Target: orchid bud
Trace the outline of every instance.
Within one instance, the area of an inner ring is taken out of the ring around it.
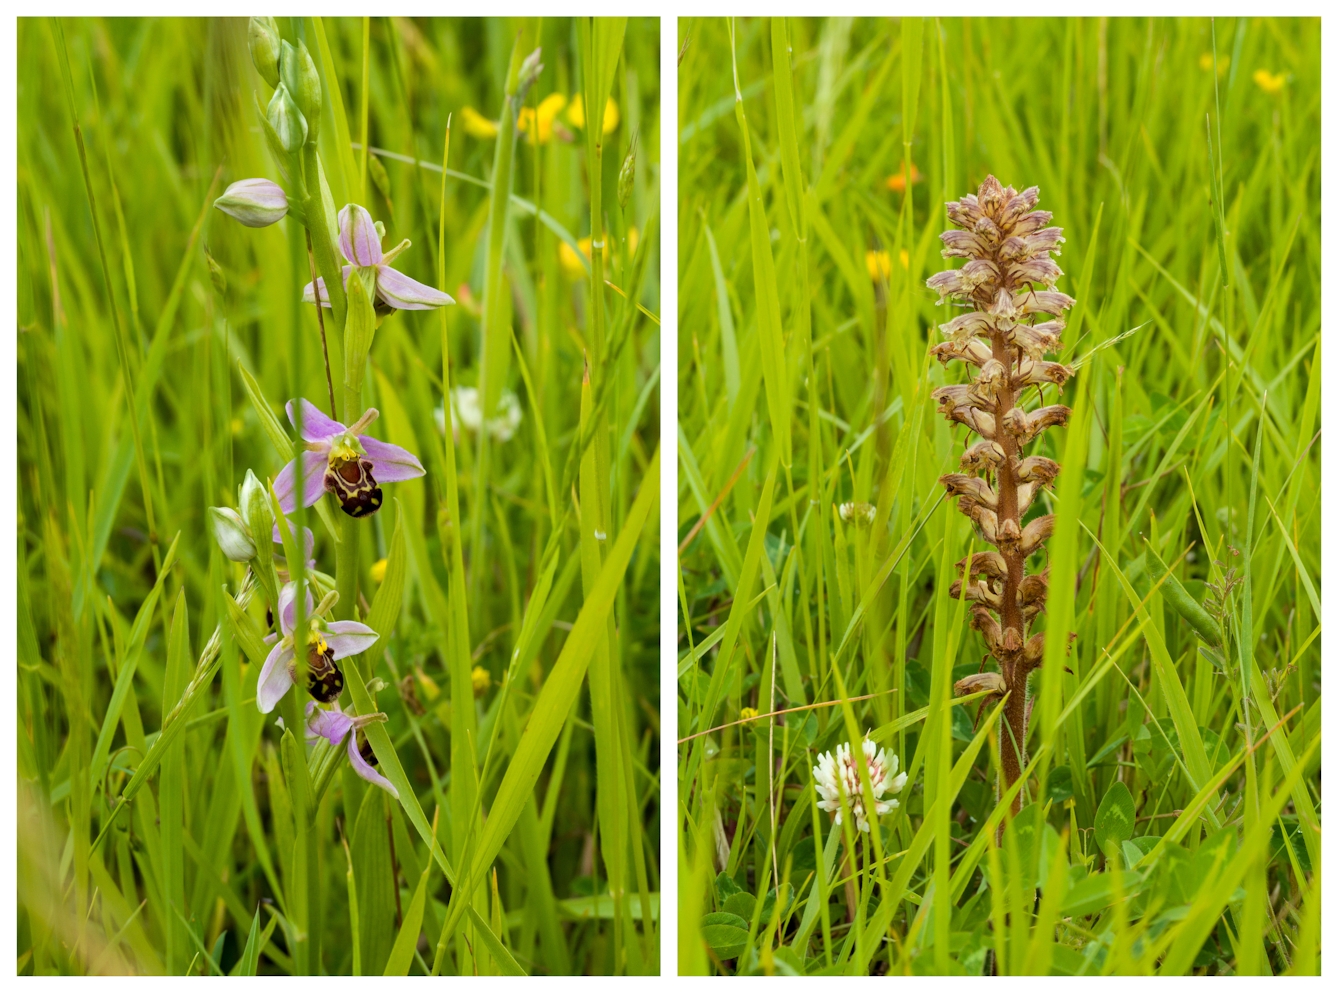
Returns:
[[[256,535],[269,532],[273,525],[273,514],[265,487],[252,471],[248,469],[239,491],[239,506],[244,519]]]
[[[283,151],[292,154],[299,152],[307,138],[308,128],[306,120],[284,84],[280,83],[269,103],[266,114],[267,121],[273,129]]]
[[[278,87],[280,75],[279,71],[280,39],[277,24],[273,17],[252,17],[249,22],[248,31],[248,44],[253,65],[261,77],[272,87]]]
[[[237,511],[230,508],[208,507],[211,526],[220,549],[227,558],[236,562],[250,562],[256,555],[256,546],[246,525]]]
[[[307,121],[309,140],[315,140],[320,116],[322,95],[320,78],[307,48],[303,42],[296,49],[286,41],[282,43],[282,55],[280,63],[280,73],[283,83]]]
[[[230,185],[222,196],[215,200],[214,206],[246,226],[254,228],[267,227],[287,215],[289,206],[286,194],[280,186],[263,178],[241,180]]]

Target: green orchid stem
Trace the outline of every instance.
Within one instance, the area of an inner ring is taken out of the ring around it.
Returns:
[[[356,609],[358,588],[359,560],[359,521],[339,511],[338,515],[340,539],[336,547],[336,587],[339,594],[339,601],[335,608],[336,615],[342,619],[357,619]]]

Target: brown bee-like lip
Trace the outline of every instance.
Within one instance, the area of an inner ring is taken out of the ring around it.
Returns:
[[[378,766],[378,760],[363,729],[359,728],[356,731],[359,754],[370,766]]]
[[[342,510],[351,517],[360,518],[376,513],[382,505],[382,491],[372,474],[373,464],[367,459],[347,459],[332,462],[326,471],[324,478],[325,489],[336,497]]]
[[[308,654],[308,666],[306,676],[306,684],[308,692],[314,699],[322,703],[331,703],[338,699],[344,687],[344,677],[333,657],[333,650],[327,647],[324,652],[318,652],[314,644]]]

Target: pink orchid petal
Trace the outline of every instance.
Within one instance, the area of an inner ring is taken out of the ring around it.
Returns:
[[[427,310],[449,305],[455,302],[448,294],[413,279],[384,264],[377,269],[377,293],[389,306],[402,310]]]
[[[306,451],[302,453],[304,493],[303,506],[310,507],[318,501],[324,492],[324,476],[328,463],[328,456],[322,452]],[[274,490],[279,499],[281,509],[285,515],[295,513],[297,506],[294,491],[295,486],[296,460],[288,463],[281,471],[274,484]]]
[[[331,308],[332,305],[323,277],[317,277],[321,292],[321,305],[326,308]],[[304,303],[314,304],[315,300],[312,282],[304,285],[302,299]],[[342,280],[346,290],[348,281],[353,267],[345,264],[342,268]]]
[[[380,636],[369,627],[356,621],[335,621],[327,624],[326,642],[333,651],[335,660],[365,652],[373,646]]]
[[[332,308],[332,304],[330,298],[326,289],[323,277],[318,277],[315,283],[319,285],[321,296],[321,306],[327,308]],[[304,303],[315,304],[315,293],[313,289],[313,283],[309,282],[303,287],[302,300]]]
[[[314,535],[311,529],[303,527],[305,557],[308,561],[312,558],[314,547]],[[275,544],[282,544],[282,538],[277,521],[272,528],[272,539]]]
[[[339,212],[340,246],[345,258],[351,263],[362,266],[373,266],[381,263],[383,256],[378,235],[371,214],[364,208],[355,204],[348,204]]]
[[[339,710],[325,710],[316,708],[309,713],[308,728],[311,733],[325,738],[333,746],[338,746],[349,733],[353,725],[353,719]]]
[[[370,436],[359,436],[359,440],[373,466],[373,476],[379,484],[409,480],[423,476],[425,471],[417,457],[401,447],[382,441]]]
[[[302,419],[301,434],[304,441],[316,443],[325,443],[327,448],[330,437],[345,433],[346,426],[328,417],[315,405],[304,399],[298,399],[296,409],[294,401],[289,401],[286,407],[288,418],[295,428],[298,427],[297,415],[300,409]]]
[[[281,588],[278,599],[280,626],[282,632],[286,636],[292,633],[296,625],[296,582],[288,582]],[[306,614],[309,618],[314,611],[314,603],[312,594],[309,587],[306,592]]]
[[[292,685],[292,680],[287,664],[294,656],[291,648],[283,648],[276,645],[267,656],[257,683],[257,705],[261,713],[270,713]]]
[[[366,781],[381,787],[398,800],[399,794],[394,786],[363,759],[358,747],[356,734],[349,736],[348,751],[350,763],[356,773]]]

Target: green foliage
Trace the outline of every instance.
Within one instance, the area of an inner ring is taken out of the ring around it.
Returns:
[[[679,25],[679,662],[679,969],[690,974],[1318,974],[1319,956],[1320,473],[1319,54],[1316,22],[1289,20],[682,20]],[[975,191],[988,172],[1020,189],[1034,184],[1067,238],[1060,289],[1076,297],[1060,357],[1077,370],[1059,398],[1075,415],[1041,445],[1065,470],[1034,513],[1055,513],[1046,661],[1033,679],[1022,814],[1006,823],[998,779],[997,700],[948,701],[951,684],[978,671],[985,646],[946,591],[975,537],[949,523],[937,477],[956,468],[962,437],[934,413],[930,391],[962,377],[925,355],[949,317],[923,282],[939,269],[945,202]],[[818,809],[812,771],[818,756],[866,730],[911,774],[898,806],[867,836]],[[795,900],[760,909],[777,885],[794,887]]]
[[[659,972],[658,570],[659,50],[658,21],[642,17],[602,28],[602,90],[615,104],[596,165],[568,101],[586,85],[580,22],[563,18],[445,20],[280,18],[251,32],[245,19],[24,19],[18,37],[18,473],[18,971],[22,974],[375,975]],[[297,564],[303,523],[315,532],[316,581],[341,593],[336,616],[367,621],[382,637],[363,655],[342,660],[345,711],[388,718],[365,726],[366,744],[400,799],[358,778],[341,747],[304,745],[299,693],[280,703],[287,733],[255,707],[275,587],[219,553],[205,508],[234,505],[246,469],[272,482],[294,451],[283,402],[300,395],[352,423],[365,405],[381,411],[368,433],[418,454],[427,475],[386,487],[383,512],[356,521],[325,500],[280,526],[285,561]],[[378,313],[357,280],[322,315],[299,298],[314,268],[332,278],[340,261],[324,232],[351,201],[385,224],[385,249],[413,240],[394,266],[457,299],[446,311]],[[516,101],[509,181],[493,183],[497,144],[476,122],[501,119],[516,36],[542,51],[543,70]],[[290,216],[266,228],[244,228],[211,205],[229,183],[255,176],[284,183]],[[486,387],[521,413],[512,433],[465,424],[446,395],[482,385],[483,355],[496,359]],[[282,53],[309,137],[291,156],[263,118]],[[591,589],[576,583],[587,503],[574,497],[585,453],[595,453],[602,528]],[[601,756],[582,664],[599,644],[604,668]],[[635,133],[640,161],[621,205],[610,192]],[[607,233],[601,280],[588,277],[591,222]],[[534,124],[554,101],[564,104],[548,129]],[[588,373],[597,385],[584,415],[581,386]]]

